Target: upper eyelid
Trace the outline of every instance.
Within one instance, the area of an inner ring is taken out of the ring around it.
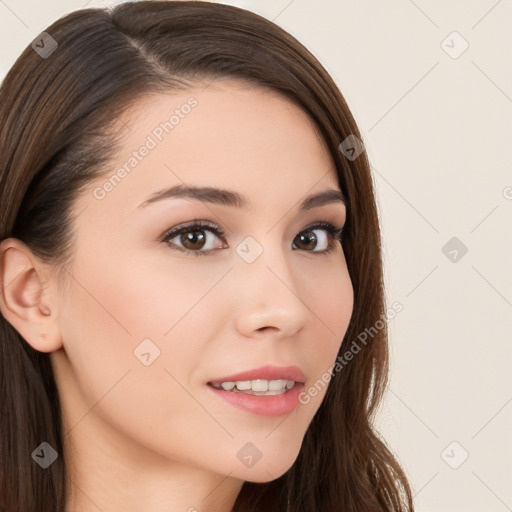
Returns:
[[[222,236],[226,236],[233,233],[230,229],[226,230],[213,221],[201,219],[191,221],[184,223],[186,224],[176,226],[165,231],[162,237],[166,238],[175,232],[190,229],[198,226],[204,229],[216,232]],[[318,224],[330,224],[334,229],[343,229],[345,224],[339,228],[337,228],[337,223],[326,220],[317,220],[308,224],[299,230],[298,234],[308,229],[314,228],[321,229],[328,229],[328,226],[319,226]]]

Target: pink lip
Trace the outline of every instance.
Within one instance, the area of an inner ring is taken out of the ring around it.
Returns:
[[[244,372],[210,380],[209,383],[214,384],[225,382],[230,382],[254,380],[260,379],[265,380],[276,380],[280,379],[287,380],[291,380],[300,383],[305,383],[305,376],[301,369],[296,366],[281,367],[272,365],[266,365],[261,367]]]
[[[208,391],[212,393],[227,403],[244,411],[255,415],[271,417],[281,416],[292,412],[299,404],[299,395],[304,389],[304,384],[296,384],[293,388],[280,395],[255,395],[245,394],[241,392],[235,392],[220,390],[211,386],[207,386]]]
[[[272,365],[268,365],[244,372],[214,379],[208,382],[208,389],[217,396],[229,404],[249,413],[262,416],[269,416],[274,417],[291,413],[299,404],[298,397],[304,388],[305,376],[301,369],[296,366],[281,367]],[[218,384],[224,382],[230,382],[256,380],[258,379],[267,380],[276,380],[280,379],[293,381],[297,382],[294,387],[279,395],[253,395],[219,389],[214,388],[211,384]]]

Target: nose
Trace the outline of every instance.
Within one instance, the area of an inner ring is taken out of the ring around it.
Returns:
[[[306,287],[300,285],[306,281],[307,276],[295,274],[290,264],[282,250],[274,250],[264,249],[258,258],[250,263],[241,258],[237,258],[231,277],[232,281],[236,328],[241,335],[248,337],[257,337],[268,336],[270,332],[274,338],[283,339],[295,336],[307,323],[312,318],[312,313],[306,303],[306,298],[302,296]]]

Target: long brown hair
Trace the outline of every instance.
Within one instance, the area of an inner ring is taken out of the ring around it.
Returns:
[[[46,29],[45,42],[38,45],[53,53],[44,56],[29,45],[13,65],[0,87],[0,241],[11,236],[22,240],[43,261],[63,267],[72,255],[73,237],[71,207],[84,186],[104,172],[119,146],[112,124],[133,102],[149,93],[185,88],[195,81],[226,77],[241,79],[253,85],[270,88],[293,100],[316,123],[335,162],[339,185],[347,200],[347,217],[343,238],[344,252],[354,291],[354,311],[339,353],[344,354],[363,331],[385,317],[380,232],[370,167],[365,151],[356,158],[346,158],[338,146],[350,135],[362,139],[344,98],[322,65],[293,37],[270,21],[240,8],[200,1],[144,1],[124,3],[110,9],[84,9],[65,15]],[[307,512],[340,510],[344,512],[413,511],[412,495],[404,472],[371,424],[386,386],[388,370],[387,332],[384,325],[344,369],[335,373],[323,402],[309,426],[296,462],[282,477],[267,483],[244,483],[233,511]],[[69,490],[64,453],[64,437],[59,396],[48,354],[35,351],[2,316],[0,320],[0,511],[5,512],[64,512]],[[60,454],[58,458],[45,472],[32,460],[31,453],[45,440]]]

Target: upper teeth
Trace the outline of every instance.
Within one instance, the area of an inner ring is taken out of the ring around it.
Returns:
[[[281,379],[275,380],[270,380],[256,379],[258,380],[229,382],[224,382],[217,384],[213,384],[214,387],[221,388],[226,391],[230,391],[234,389],[236,385],[237,390],[243,391],[247,390],[258,391],[278,391],[286,389],[290,389],[294,386],[295,382],[290,380],[285,380]]]

